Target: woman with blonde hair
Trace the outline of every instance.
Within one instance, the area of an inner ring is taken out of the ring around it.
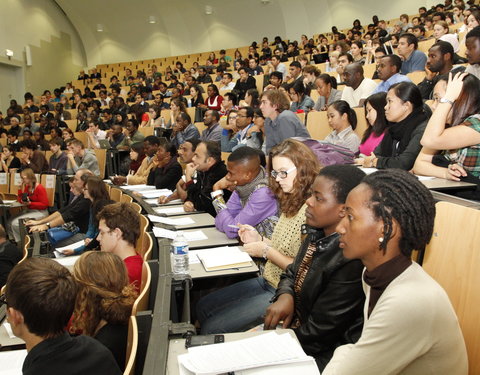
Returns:
[[[201,325],[201,334],[225,332],[237,332],[250,328],[259,323],[274,294],[280,280],[280,276],[287,266],[292,263],[301,245],[301,228],[305,221],[306,202],[310,194],[310,188],[313,183],[320,168],[318,160],[310,149],[299,141],[288,139],[271,149],[269,157],[268,169],[269,175],[269,186],[278,203],[281,214],[270,238],[263,237],[252,227],[248,225],[241,225],[238,233],[244,245],[244,251],[254,258],[263,258],[266,262],[261,276],[234,284],[210,294],[201,299],[196,306],[197,317]]]
[[[70,332],[76,332],[80,331],[85,335],[93,337],[99,341],[111,351],[121,369],[125,368],[125,360],[128,330],[128,322],[137,294],[133,285],[129,284],[127,270],[122,259],[113,253],[101,252],[85,252],[74,265],[73,275],[78,286],[78,290]]]

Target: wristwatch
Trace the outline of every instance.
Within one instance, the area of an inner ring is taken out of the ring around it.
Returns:
[[[448,103],[453,106],[454,105],[454,101],[448,100],[450,99],[442,98],[438,101],[441,103]]]

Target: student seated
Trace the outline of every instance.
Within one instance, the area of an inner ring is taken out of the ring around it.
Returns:
[[[357,124],[357,119],[355,111],[351,108],[347,102],[343,100],[338,100],[327,107],[327,114],[328,124],[333,130],[325,139],[325,141],[348,149],[354,153],[357,153],[360,145],[360,140],[354,131]]]
[[[172,191],[174,190],[178,180],[182,177],[182,169],[177,160],[177,152],[175,147],[167,141],[162,141],[159,145],[153,161],[153,168],[151,169],[147,179],[147,185],[154,185],[156,189],[168,189]]]
[[[6,284],[7,278],[10,272],[13,268],[22,258],[22,251],[16,247],[13,243],[7,240],[7,235],[4,227],[0,224],[0,288]]]
[[[73,139],[68,142],[67,147],[68,151],[67,152],[68,161],[67,166],[67,173],[70,174],[76,173],[80,169],[87,169],[91,171],[94,175],[99,176],[100,174],[99,166],[97,158],[94,152],[85,148],[83,143],[79,140]]]
[[[47,207],[48,209],[49,203],[47,193],[45,187],[38,182],[37,181],[35,174],[29,167],[20,172],[22,183],[21,187],[18,191],[17,196],[17,201],[26,205],[27,209],[23,211],[18,215],[10,219],[8,223],[9,231],[11,238],[15,240],[18,244],[20,241],[20,220],[30,218],[30,219],[41,218],[48,214]]]
[[[225,163],[221,159],[221,154],[219,142],[209,141],[202,141],[197,146],[191,163],[188,167],[192,172],[191,174],[186,172],[186,178],[187,196],[183,206],[185,212],[202,211],[209,212],[212,216],[216,216],[216,212],[212,204],[213,200],[211,196],[213,189],[213,185],[227,174]],[[227,201],[230,196],[230,191],[224,191],[224,196]]]
[[[406,171],[392,169],[376,172],[365,177],[361,184],[349,193],[346,203],[346,214],[337,227],[344,256],[348,259],[360,259],[365,267],[362,283],[366,298],[364,310],[364,325],[360,339],[354,344],[349,344],[338,347],[322,375],[341,374],[345,375],[398,374],[451,374],[466,375],[468,371],[467,353],[460,326],[448,296],[439,284],[426,273],[421,266],[411,260],[411,251],[423,250],[432,237],[435,215],[435,203],[430,191],[415,177]]]
[[[387,93],[387,104],[385,108],[385,112],[386,118],[390,123],[384,137],[373,153],[369,157],[361,158],[356,160],[357,164],[367,167],[374,167],[379,169],[394,168],[409,170],[413,167],[416,158],[421,149],[420,141],[426,126],[430,113],[429,109],[425,107],[419,90],[417,86],[410,82],[401,82],[391,86]]]
[[[15,335],[25,341],[28,353],[23,364],[22,371],[24,375],[51,374],[80,375],[88,374],[97,375],[118,375],[122,374],[111,352],[104,346],[93,338],[86,336],[71,337],[64,331],[72,314],[77,294],[77,287],[72,274],[64,267],[54,260],[43,258],[29,258],[14,268],[8,277],[6,294],[4,301],[7,305],[7,318]]]
[[[360,156],[370,156],[371,154],[380,143],[384,137],[386,129],[388,125],[387,121],[385,117],[386,96],[385,92],[370,95],[365,101],[364,106],[365,115],[367,122],[367,128],[364,133],[359,148]]]
[[[66,223],[73,221],[81,233],[86,233],[88,226],[89,211],[91,205],[89,200],[84,197],[85,179],[81,176],[86,175],[93,176],[92,172],[86,169],[80,169],[75,173],[72,185],[73,199],[64,207],[50,215],[41,219],[27,221],[26,225],[30,227],[30,232],[34,232],[45,231],[51,228],[59,227]]]
[[[264,329],[274,329],[282,320],[284,328],[292,327],[306,354],[314,356],[321,372],[331,358],[336,347],[343,344],[354,343],[360,335],[363,321],[362,311],[364,299],[361,282],[363,266],[360,261],[344,259],[336,227],[345,214],[345,201],[349,191],[360,183],[365,173],[355,166],[349,165],[333,165],[322,168],[311,189],[312,195],[306,200],[306,231],[307,236],[294,260],[282,275],[274,298],[275,302],[267,308]]]
[[[447,85],[445,94],[436,107],[424,133],[421,142],[424,147],[415,165],[415,171],[420,174],[450,179],[458,181],[465,178],[480,185],[480,162],[477,157],[479,153],[480,135],[480,80],[471,74],[459,73],[450,79]],[[436,151],[446,150],[443,155],[435,156]],[[469,198],[479,199],[477,192]]]
[[[168,196],[162,196],[158,198],[158,203],[164,204],[176,199],[180,199],[183,201],[185,201],[187,197],[187,188],[186,184],[187,178],[191,179],[191,176],[197,172],[193,164],[193,157],[197,147],[200,141],[196,139],[188,139],[178,147],[178,159],[181,164],[185,166],[184,173],[181,178],[177,181],[176,187],[172,194]]]
[[[73,276],[78,286],[78,290],[71,328],[72,332],[81,332],[85,335],[93,337],[107,347],[112,353],[120,369],[124,369],[127,345],[128,323],[137,294],[134,287],[130,285],[126,268],[124,262],[116,255],[111,253],[90,251],[83,254],[74,265]]]
[[[236,238],[238,235],[238,229],[233,227],[240,223],[250,225],[254,227],[265,236],[269,237],[273,231],[274,226],[278,220],[278,214],[277,201],[268,186],[268,176],[266,171],[261,165],[260,152],[250,147],[241,147],[230,154],[227,161],[227,175],[212,186],[214,191],[223,197],[223,190],[229,189],[234,191],[233,192],[225,207],[215,207],[217,211],[217,215],[215,219],[215,224],[217,229],[224,233],[230,238]]]
[[[140,215],[129,203],[115,203],[106,206],[98,213],[97,218],[99,222],[99,233],[97,237],[101,247],[101,251],[110,252],[120,257],[125,263],[127,270],[130,284],[134,284],[137,291],[140,289],[143,260],[141,256],[137,253],[135,248],[137,240],[142,233],[140,233]]]
[[[61,245],[67,246],[83,240],[85,244],[75,249],[67,249],[63,251],[63,255],[78,255],[87,250],[92,250],[97,248],[100,245],[96,239],[99,233],[97,215],[106,205],[114,203],[114,202],[110,200],[109,194],[102,179],[98,177],[84,174],[81,179],[85,182],[84,197],[90,201],[91,203],[89,215],[88,230],[84,233],[80,232],[71,237],[69,240]]]
[[[288,265],[292,263],[301,245],[301,227],[305,222],[306,201],[309,195],[311,185],[314,181],[319,169],[319,163],[312,151],[302,143],[291,139],[287,139],[272,149],[269,162],[269,187],[278,200],[281,216],[273,231],[271,238],[262,237],[252,226],[242,224],[239,235],[244,245],[244,249],[250,256],[265,259],[265,267],[261,276],[234,284],[203,297],[198,303],[196,309],[198,319],[201,325],[201,334],[235,332],[250,328],[258,324],[275,293],[281,275]]]

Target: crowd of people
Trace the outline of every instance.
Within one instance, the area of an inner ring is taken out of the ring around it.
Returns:
[[[64,255],[81,255],[71,275],[50,259],[29,259],[11,270],[18,257],[12,249],[4,252],[12,259],[2,278],[10,272],[6,296],[8,316],[14,333],[26,341],[29,353],[24,365],[25,373],[51,372],[68,362],[72,367],[88,355],[97,374],[118,373],[125,366],[126,326],[140,284],[143,261],[135,248],[140,229],[139,215],[128,204],[110,202],[94,151],[104,139],[124,156],[120,174],[111,178],[115,185],[154,185],[156,189],[170,189],[172,194],[158,197],[159,205],[180,198],[185,212],[204,211],[215,217],[215,227],[230,238],[239,238],[245,251],[261,265],[259,276],[218,289],[200,299],[193,310],[201,334],[243,331],[263,323],[265,329],[292,328],[306,353],[314,357],[322,374],[432,373],[439,374],[467,374],[467,356],[461,330],[445,291],[410,258],[413,250],[423,250],[432,236],[436,208],[430,192],[410,172],[454,180],[467,180],[480,185],[480,163],[478,155],[480,140],[480,10],[462,0],[447,1],[430,9],[420,8],[418,17],[403,16],[391,27],[375,16],[365,28],[357,19],[345,34],[333,27],[331,34],[320,35],[317,41],[303,35],[300,42],[285,42],[279,37],[250,45],[248,56],[211,53],[205,64],[186,69],[181,62],[161,73],[155,65],[135,75],[127,68],[124,77],[113,77],[107,84],[99,71],[77,77],[93,87],[82,92],[71,86],[42,94],[39,104],[29,92],[22,107],[13,99],[0,126],[0,135],[8,139],[1,156],[2,171],[21,170],[22,185],[17,198],[27,206],[27,211],[9,219],[7,230],[12,241],[19,242],[19,221],[26,218],[30,232],[50,230],[74,222],[76,234],[55,244],[64,248],[83,240],[82,246],[64,250]],[[72,176],[70,204],[48,215],[45,189],[34,175],[43,172]],[[325,110],[327,123],[314,126],[331,127],[331,133],[320,144],[348,159],[348,165],[324,165],[321,148],[311,145],[310,135],[300,115]],[[77,132],[86,132],[88,145],[77,139],[65,122],[73,119],[69,109],[76,109]],[[358,119],[354,107],[363,107],[368,126],[362,135],[355,132]],[[430,32],[435,39],[425,55],[417,46]],[[162,136],[141,134],[141,127],[161,128]],[[417,85],[406,74],[422,71],[426,77]],[[364,65],[376,63],[375,75],[366,78]],[[354,164],[380,169],[368,176]],[[7,241],[5,231],[0,228],[0,250]],[[328,61],[325,73],[315,65]],[[81,335],[71,339],[64,328]],[[41,150],[52,150],[49,162]],[[467,197],[480,198],[475,190]],[[51,324],[38,326],[40,319]],[[202,132],[195,124],[203,121]]]

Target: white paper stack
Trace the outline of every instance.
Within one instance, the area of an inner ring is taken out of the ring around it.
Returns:
[[[28,353],[26,349],[24,350],[16,350],[6,351],[0,352],[1,374],[4,375],[22,375],[22,369],[23,363]]]
[[[252,259],[249,254],[243,251],[238,247],[219,247],[210,249],[200,250],[196,252],[196,255],[203,265],[206,271],[217,271],[226,269],[250,267],[252,264]]]
[[[183,213],[185,212],[183,208],[183,206],[173,206],[175,207],[156,208],[153,210],[159,214],[166,214],[164,215],[171,214],[177,214]]]
[[[184,235],[187,242],[192,242],[197,241],[209,239],[208,238],[202,230],[197,230],[195,231],[183,232]],[[178,232],[157,227],[153,227],[153,232],[156,238],[166,238],[174,240]]]
[[[161,223],[174,226],[179,225],[184,225],[193,224],[196,222],[189,217],[173,218],[168,218],[149,214],[148,217],[152,222]]]
[[[277,334],[275,331],[244,339],[225,343],[188,348],[188,353],[178,356],[180,374],[196,374],[200,375],[219,374],[231,372],[246,374],[262,373],[285,374],[299,373],[306,375],[320,374],[313,358],[306,355],[298,342],[289,333]]]
[[[143,190],[139,191],[143,198],[158,198],[161,196],[168,196],[172,194],[172,191],[167,189],[155,189],[151,190]]]
[[[155,190],[155,186],[154,185],[150,185],[142,184],[140,185],[125,185],[119,186],[121,189],[126,190],[136,191],[149,190]]]

